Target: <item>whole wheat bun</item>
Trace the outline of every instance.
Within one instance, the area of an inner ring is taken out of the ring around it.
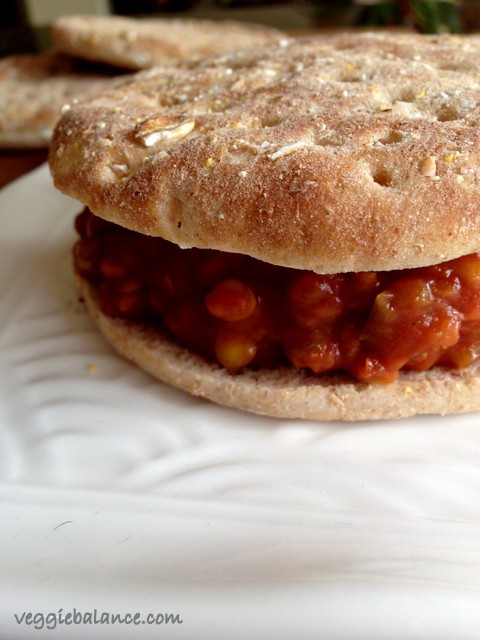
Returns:
[[[158,327],[109,317],[101,312],[95,290],[84,280],[80,279],[80,286],[89,311],[103,335],[119,354],[132,361],[157,379],[190,393],[229,407],[279,418],[318,420],[341,420],[346,421],[402,418],[418,414],[445,414],[469,412],[480,409],[480,364],[461,370],[448,370],[436,368],[426,372],[402,372],[398,380],[387,385],[356,382],[346,375],[329,375],[315,376],[291,367],[246,371],[233,375],[221,367],[183,348],[172,340]]]
[[[48,148],[54,127],[60,115],[62,106],[78,98],[83,98],[104,87],[114,74],[103,67],[88,64],[53,51],[40,54],[23,54],[7,56],[0,60],[0,148]]]
[[[174,64],[187,60],[226,52],[230,50],[246,48],[280,40],[283,34],[275,28],[251,23],[190,19],[167,19],[163,18],[139,19],[116,16],[97,16],[80,15],[58,17],[52,26],[53,42],[58,50],[73,56],[106,63],[133,70],[145,69],[158,64]]]
[[[411,34],[347,34],[286,41],[173,68],[157,68],[141,73],[94,98],[75,105],[64,114],[56,130],[50,152],[51,169],[56,187],[86,204],[96,215],[142,233],[161,236],[183,247],[211,248],[247,254],[273,264],[325,273],[398,269],[428,265],[480,250],[480,36],[430,36]]]

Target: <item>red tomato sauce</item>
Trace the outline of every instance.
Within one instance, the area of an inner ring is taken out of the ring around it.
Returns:
[[[109,316],[157,322],[173,335],[179,343],[235,372],[244,367],[276,366],[288,364],[317,373],[347,371],[360,381],[387,383],[396,379],[400,370],[426,370],[436,365],[459,368],[467,367],[480,358],[480,254],[472,254],[430,267],[384,272],[366,272],[324,275],[272,265],[244,255],[204,249],[182,249],[162,239],[145,236],[104,221],[85,210],[76,218],[76,229],[80,236],[74,248],[74,262],[77,273],[94,284],[99,293],[102,311]]]

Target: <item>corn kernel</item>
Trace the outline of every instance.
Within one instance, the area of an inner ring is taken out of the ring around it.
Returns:
[[[458,152],[453,152],[443,156],[442,161],[446,163],[451,163],[455,161],[458,157],[459,156]]]
[[[252,361],[256,354],[257,349],[255,344],[252,340],[245,336],[240,336],[224,334],[220,333],[215,342],[215,354],[221,365],[228,369],[233,370],[241,368],[247,365]]]

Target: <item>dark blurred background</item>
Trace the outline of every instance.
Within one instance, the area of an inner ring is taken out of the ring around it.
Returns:
[[[49,24],[57,15],[78,13],[105,14],[116,14],[132,16],[174,16],[216,19],[231,19],[264,23],[286,30],[294,34],[316,30],[339,28],[386,27],[414,29],[425,32],[470,32],[480,30],[480,0],[337,0],[333,2],[324,0],[115,0],[0,0],[0,55],[22,52],[43,50],[49,46]]]

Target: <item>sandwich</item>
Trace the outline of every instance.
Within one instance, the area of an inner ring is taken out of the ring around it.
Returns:
[[[118,352],[164,382],[223,405],[275,417],[320,420],[362,420],[474,411],[480,408],[480,110],[479,36],[346,34],[283,40],[275,45],[226,54],[178,66],[140,72],[93,98],[66,108],[54,134],[49,160],[55,187],[80,201],[84,209],[76,220],[75,269],[87,306],[102,332]]]
[[[118,74],[118,70],[109,69],[101,65],[90,64],[53,51],[38,54],[21,54],[6,56],[0,60],[0,148],[47,148],[55,125],[63,105],[81,97],[86,98],[91,92],[96,92]]]

